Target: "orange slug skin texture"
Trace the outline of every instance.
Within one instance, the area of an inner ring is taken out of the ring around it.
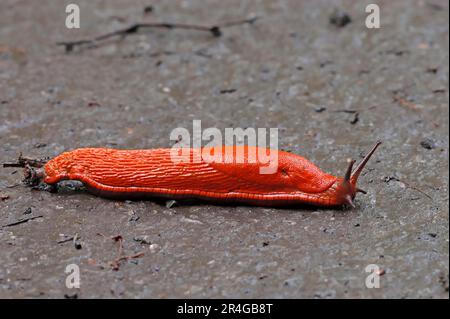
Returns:
[[[312,163],[301,156],[282,151],[270,150],[277,153],[278,166],[273,174],[260,174],[260,168],[268,166],[267,162],[262,163],[252,155],[264,150],[255,147],[241,146],[220,146],[215,148],[187,149],[178,149],[178,156],[183,150],[190,160],[180,161],[177,156],[173,157],[174,149],[124,150],[101,148],[83,148],[63,153],[47,162],[44,167],[46,184],[54,184],[62,180],[78,180],[84,183],[91,192],[102,196],[128,198],[149,196],[153,197],[186,198],[209,200],[220,202],[238,202],[256,205],[279,206],[301,204],[308,204],[322,206],[334,206],[343,204],[338,191],[340,178],[324,173]],[[222,162],[205,161],[201,157],[202,152],[213,154],[221,153],[226,160]],[[236,153],[244,154],[244,163],[236,163]]]

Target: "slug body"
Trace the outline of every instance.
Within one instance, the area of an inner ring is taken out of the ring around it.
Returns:
[[[174,155],[174,149],[124,150],[101,148],[83,148],[64,153],[48,161],[41,172],[44,182],[51,185],[63,180],[77,180],[83,182],[89,191],[100,196],[122,198],[151,197],[184,198],[208,200],[219,202],[236,202],[254,205],[279,206],[306,204],[318,206],[336,206],[346,204],[352,205],[357,191],[356,184],[359,174],[379,144],[377,143],[352,174],[353,160],[350,164],[345,177],[336,177],[325,173],[304,157],[286,152],[270,150],[276,152],[277,164],[276,170],[269,174],[261,174],[261,167],[267,165],[260,162],[253,156],[262,150],[256,147],[242,146],[222,146],[213,148],[189,149],[178,149],[178,153]],[[222,154],[223,161],[218,162],[203,160],[201,155],[206,153],[213,154]],[[181,160],[177,157],[182,151],[186,159],[186,153],[189,160]],[[244,155],[244,161],[237,161],[237,153]]]

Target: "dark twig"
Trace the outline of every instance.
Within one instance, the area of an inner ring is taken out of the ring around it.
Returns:
[[[7,168],[8,167],[24,167],[24,173],[25,177],[23,181],[26,185],[31,186],[35,186],[40,183],[43,176],[43,171],[42,167],[47,163],[48,159],[35,159],[23,157],[21,153],[16,162],[12,163],[3,163],[3,167]]]
[[[255,17],[253,18],[235,21],[212,26],[207,26],[191,24],[168,23],[164,22],[160,23],[136,23],[126,28],[117,30],[112,32],[101,35],[89,40],[65,41],[55,43],[60,46],[64,46],[66,52],[71,52],[76,46],[90,45],[94,45],[94,44],[110,38],[118,36],[125,37],[131,34],[137,33],[140,29],[147,28],[151,28],[170,29],[168,30],[176,29],[193,30],[207,32],[211,33],[215,37],[220,37],[222,34],[222,29],[239,25],[248,24],[253,24],[260,17]]]
[[[334,110],[331,112],[342,113],[354,114],[358,112],[357,110],[347,109],[340,109],[338,110]]]
[[[35,159],[23,157],[21,153],[16,162],[12,163],[3,163],[3,167],[27,167],[27,166],[39,168],[44,166],[47,161],[48,160],[40,159]]]
[[[21,186],[21,184],[20,183],[16,183],[18,184],[9,185],[4,188],[15,188]]]
[[[144,256],[144,252],[139,252],[139,253],[131,255],[125,256],[121,256],[110,262],[110,266],[111,266],[113,270],[119,270],[120,266],[120,263],[123,261],[127,261],[131,259],[135,259],[140,258],[143,256]]]
[[[357,112],[355,113],[354,114],[353,118],[350,122],[350,124],[354,125],[355,124],[359,121],[359,112]]]
[[[58,241],[57,240],[57,244],[60,244],[72,241],[72,242],[74,241],[74,237],[72,236],[69,237]]]
[[[9,227],[18,225],[24,223],[28,222],[28,221],[43,217],[43,215],[39,215],[37,216],[33,216],[21,219],[11,223],[1,226],[1,228]]]

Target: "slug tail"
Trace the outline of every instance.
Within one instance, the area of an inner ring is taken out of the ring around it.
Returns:
[[[357,181],[362,171],[369,160],[381,143],[381,141],[378,141],[372,148],[369,152],[358,165],[353,173],[351,174],[350,181],[353,186],[356,186]],[[359,189],[358,190],[358,191],[364,193],[364,191]]]

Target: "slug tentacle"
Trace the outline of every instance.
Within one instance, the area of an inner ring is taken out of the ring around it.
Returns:
[[[354,165],[356,161],[355,160],[351,160],[348,167],[345,175],[344,178],[345,181],[350,182],[351,175],[353,166]]]
[[[372,147],[372,148],[369,152],[358,165],[355,170],[352,174],[350,180],[351,178],[351,183],[355,188],[358,179],[362,171],[369,160],[379,146],[383,142],[379,141]]]
[[[361,192],[359,193],[367,194],[367,191],[364,190],[359,188],[356,188],[356,192]]]

